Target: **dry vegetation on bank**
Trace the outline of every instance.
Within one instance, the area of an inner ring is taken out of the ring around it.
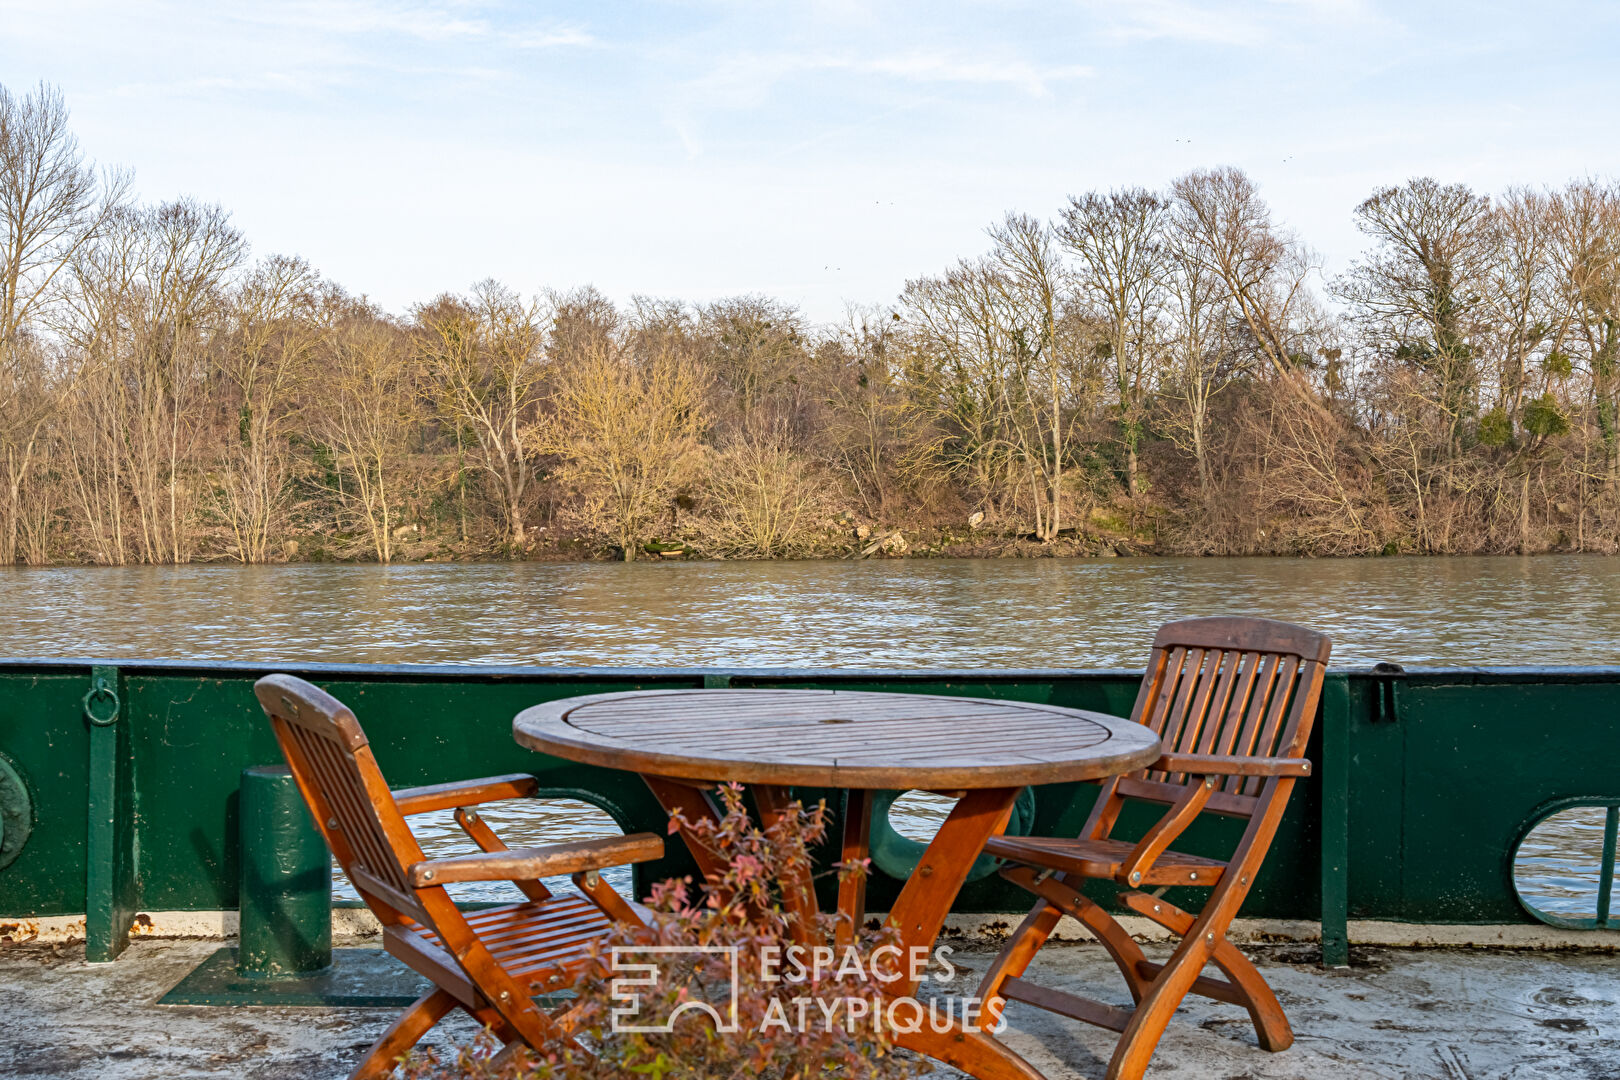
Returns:
[[[1353,212],[1369,246],[1347,274],[1324,281],[1312,253],[1273,217],[1251,180],[1233,168],[1191,172],[1164,189],[1077,195],[1052,222],[1013,213],[989,230],[988,252],[909,283],[893,308],[854,310],[841,326],[811,326],[784,302],[753,295],[700,304],[642,298],[618,307],[590,288],[526,298],[491,280],[390,315],[291,256],[254,257],[223,209],[190,199],[144,206],[122,173],[95,171],[72,138],[61,96],[46,87],[0,94],[0,563],[95,563],[673,555],[756,557],[912,554],[1303,553],[1614,551],[1620,517],[1620,187],[1592,181],[1490,197],[1423,178],[1376,192]]]

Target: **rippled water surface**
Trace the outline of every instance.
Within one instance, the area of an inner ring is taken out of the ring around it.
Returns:
[[[1568,664],[1620,662],[1620,559],[1579,556],[1347,560],[1223,559],[1013,560],[629,564],[475,564],[471,565],[68,568],[0,571],[0,655],[339,662],[693,666],[709,665],[911,668],[1008,668],[1140,666],[1157,625],[1188,614],[1263,614],[1319,627],[1334,635],[1336,663]]]
[[[1572,919],[1594,919],[1598,913],[1607,810],[1600,807],[1576,807],[1556,813],[1536,826],[1519,846],[1513,869],[1516,888],[1528,902],[1546,914]],[[1620,909],[1620,897],[1614,897],[1616,909]]]
[[[1156,627],[1172,618],[1213,614],[1264,614],[1324,629],[1334,637],[1336,664],[1620,664],[1620,558],[1554,557],[1347,560],[1219,559],[1024,560],[742,563],[215,566],[0,570],[0,656],[328,662],[862,668],[1056,668],[1141,666]],[[607,816],[581,804],[492,806],[485,817],[516,845],[615,832]],[[1555,829],[1553,848],[1528,852],[1524,889],[1546,880],[1548,911],[1571,904],[1559,891],[1585,892],[1595,880],[1588,823]],[[912,796],[896,805],[895,824],[904,833],[925,838],[949,807],[936,797]],[[446,814],[419,820],[430,854],[466,845]],[[462,895],[484,900],[503,893],[468,885]]]

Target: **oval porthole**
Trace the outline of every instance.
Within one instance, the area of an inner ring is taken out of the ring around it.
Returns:
[[[873,797],[870,836],[870,856],[874,865],[885,874],[900,881],[906,881],[916,869],[928,845],[957,801],[949,796],[919,791],[877,791]],[[1035,822],[1035,799],[1033,789],[1026,787],[1020,791],[1005,832],[1009,836],[1026,836]],[[975,861],[966,878],[970,882],[989,877],[999,869],[1000,860],[984,854]]]
[[[1620,798],[1573,798],[1560,800],[1542,807],[1523,830],[1512,852],[1511,878],[1517,899],[1529,914],[1545,924],[1567,929],[1620,929],[1614,886],[1617,832],[1620,828]]]

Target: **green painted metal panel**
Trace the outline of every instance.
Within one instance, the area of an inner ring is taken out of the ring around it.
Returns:
[[[1529,919],[1514,899],[1507,860],[1511,844],[1536,807],[1561,796],[1620,796],[1619,669],[1464,669],[1399,673],[1335,673],[1344,722],[1319,724],[1308,754],[1320,763],[1317,779],[1300,784],[1245,914],[1315,919],[1323,915],[1323,886],[1343,883],[1343,896],[1330,896],[1330,916],[1429,922],[1515,922]],[[509,734],[512,715],[530,704],[576,694],[664,686],[816,686],[1006,698],[1128,713],[1140,675],[1134,672],[829,672],[737,670],[443,668],[292,666],[350,703],[361,716],[390,783],[401,786],[513,771],[534,772],[548,791],[601,804],[625,829],[661,829],[662,815],[636,776],[544,758],[518,747]],[[116,776],[111,850],[129,855],[110,895],[141,910],[204,910],[237,907],[237,789],[240,770],[280,759],[249,686],[264,666],[123,663]],[[0,870],[0,915],[28,916],[86,912],[92,740],[81,700],[92,676],[89,662],[0,661],[0,749],[24,776],[35,804],[35,830],[15,863]],[[1073,834],[1090,808],[1094,786],[1070,783],[1037,789],[1036,834]],[[1027,907],[1026,896],[995,878],[965,888],[957,906],[962,911],[1019,913]],[[1217,856],[1229,851],[1242,823],[1214,819],[1197,824],[1181,846]],[[666,859],[643,869],[642,882],[691,870],[677,844]],[[899,886],[879,876],[869,890],[874,910],[887,905]],[[1123,828],[1144,829],[1155,814],[1146,806],[1122,820]],[[1322,859],[1324,811],[1332,831],[1329,875]],[[1349,793],[1344,805],[1324,805],[1328,786]],[[803,791],[803,797],[841,803],[837,792]]]
[[[1387,837],[1401,848],[1401,890],[1398,898],[1364,898],[1372,917],[1435,923],[1489,923],[1522,921],[1525,917],[1514,898],[1506,855],[1535,808],[1556,797],[1578,795],[1612,796],[1620,793],[1620,680],[1610,683],[1553,679],[1535,683],[1493,684],[1473,678],[1452,682],[1441,679],[1408,682],[1403,699],[1403,817],[1401,835]]]
[[[128,677],[131,705],[146,721],[135,751],[141,784],[143,906],[155,910],[207,910],[237,907],[237,783],[241,769],[280,760],[279,752],[250,686],[255,675],[230,678],[159,674]],[[510,735],[513,715],[530,704],[558,697],[666,685],[693,685],[694,679],[595,679],[587,680],[426,678],[381,676],[317,678],[317,682],[351,706],[360,717],[385,776],[396,787],[511,772],[534,772],[553,795],[572,794],[602,806],[623,828],[644,828],[661,816],[656,803],[636,776],[546,758],[518,746]]]
[[[86,798],[89,768],[89,735],[81,704],[89,678],[88,664],[72,668],[9,668],[0,675],[0,747],[29,788],[35,821],[27,842],[14,861],[0,871],[0,915],[20,918],[85,911],[88,825]]]

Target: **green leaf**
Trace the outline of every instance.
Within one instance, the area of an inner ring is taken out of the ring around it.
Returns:
[[[1503,409],[1498,407],[1492,409],[1480,418],[1477,431],[1478,441],[1485,446],[1500,447],[1509,444],[1513,438],[1513,430],[1511,421]]]
[[[1524,409],[1521,421],[1525,430],[1531,434],[1542,437],[1551,437],[1566,434],[1570,431],[1569,421],[1559,409],[1554,397],[1549,393],[1529,401]]]

